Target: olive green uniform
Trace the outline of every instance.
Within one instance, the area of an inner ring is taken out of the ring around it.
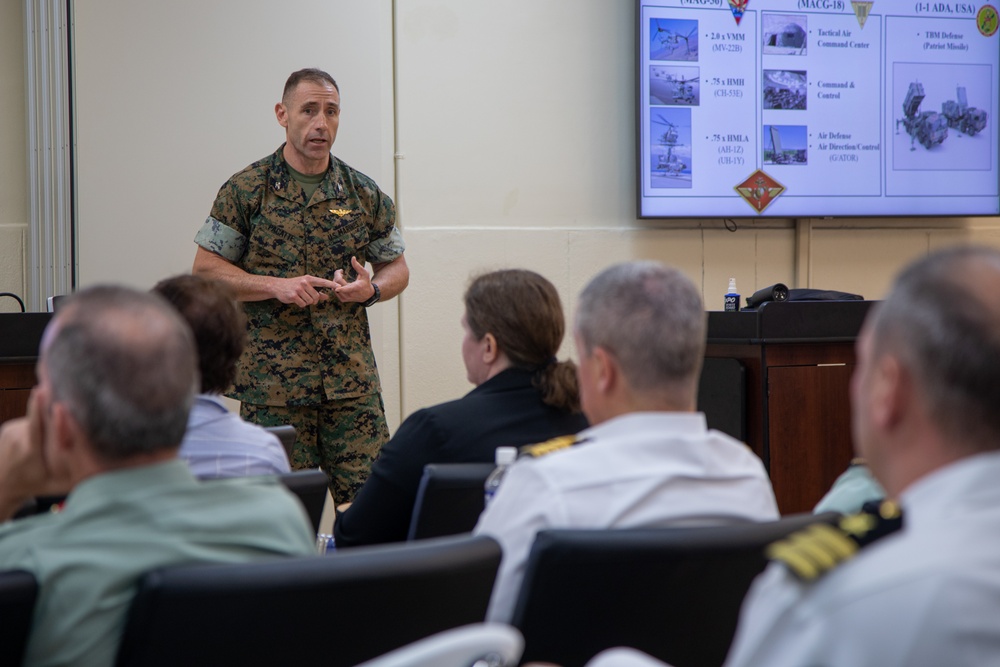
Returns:
[[[371,462],[388,436],[382,405],[380,385],[363,304],[341,302],[331,295],[330,299],[305,308],[271,299],[245,302],[250,337],[229,396],[241,401],[243,418],[265,425],[292,423],[299,433],[291,464],[297,468],[320,466],[331,476],[331,489],[337,502],[349,500],[365,478]],[[307,203],[302,186],[292,178],[280,149],[236,174],[220,189],[210,215],[194,239],[199,246],[217,254],[250,274],[289,278],[307,274],[332,280],[336,269],[343,269],[346,280],[354,279],[350,258],[355,255],[359,262],[386,263],[401,256],[405,248],[396,227],[393,201],[369,178],[332,156],[326,176]]]

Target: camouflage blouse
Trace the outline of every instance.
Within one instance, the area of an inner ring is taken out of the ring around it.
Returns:
[[[395,225],[395,212],[392,200],[369,178],[332,156],[328,173],[307,204],[302,187],[291,178],[280,147],[276,152],[235,174],[219,191],[210,215],[194,239],[197,244],[253,274],[290,278],[307,274],[332,280],[335,269],[341,268],[349,281],[355,277],[350,260],[352,254],[361,262],[386,263],[400,256],[405,248]],[[333,299],[305,308],[271,299],[243,303],[248,317],[249,342],[240,362],[236,380],[228,395],[244,402],[261,405],[309,405],[381,392],[365,309],[360,303],[343,303]]]

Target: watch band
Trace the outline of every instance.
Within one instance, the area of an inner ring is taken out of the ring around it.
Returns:
[[[381,296],[380,288],[376,283],[372,282],[371,284],[374,290],[373,296],[363,303],[364,307],[369,307],[373,305],[379,301]]]

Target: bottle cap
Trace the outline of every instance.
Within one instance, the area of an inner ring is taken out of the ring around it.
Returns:
[[[518,451],[516,447],[504,446],[496,448],[495,452],[495,463],[498,465],[507,465],[516,460]]]
[[[729,282],[728,292],[732,294],[736,294],[736,282],[735,278],[731,278],[730,277]]]

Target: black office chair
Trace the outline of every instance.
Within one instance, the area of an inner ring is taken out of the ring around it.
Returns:
[[[374,547],[362,547],[334,554],[237,565],[193,565],[158,570],[143,576],[127,618],[117,661],[118,667],[171,667],[188,664],[221,665],[323,665],[327,667],[349,667],[444,630],[483,621],[501,555],[500,546],[486,536],[462,536]]]
[[[294,471],[278,475],[281,482],[298,497],[308,514],[314,530],[318,532],[328,493],[328,485],[329,481],[326,474],[322,470],[316,469]]]
[[[277,426],[269,426],[263,427],[266,431],[270,432],[278,438],[286,452],[287,457],[291,460],[297,434],[295,427],[292,425],[281,425]]]
[[[802,514],[764,523],[743,523],[724,526],[607,530],[545,530],[536,535],[511,623],[526,639],[522,661],[552,662],[567,667],[583,665],[598,652],[616,646],[631,646],[678,667],[717,667],[723,663],[734,635],[741,603],[752,581],[766,567],[764,548],[773,541],[816,521],[834,522],[836,513],[818,516]]]
[[[0,665],[21,665],[32,623],[35,603],[38,592],[38,584],[33,574],[25,571],[13,570],[0,572],[0,647]]]
[[[440,463],[426,465],[419,485],[407,538],[411,540],[472,532],[484,507],[484,486],[486,479],[496,466],[492,463]]]

